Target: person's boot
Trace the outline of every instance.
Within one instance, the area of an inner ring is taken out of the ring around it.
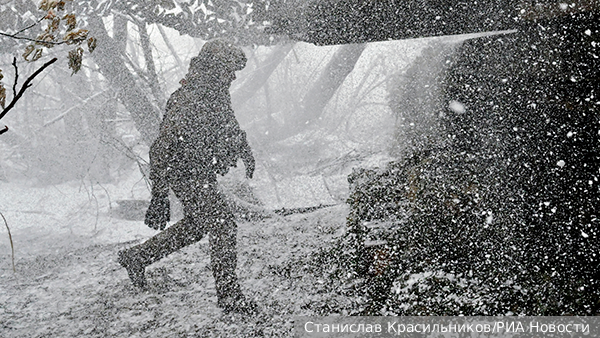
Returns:
[[[242,294],[235,295],[230,295],[223,297],[219,297],[217,304],[222,309],[224,313],[236,313],[250,315],[256,314],[258,312],[258,308],[257,304],[253,301],[248,299]]]
[[[127,271],[130,279],[133,285],[139,288],[143,289],[146,287],[145,270],[145,266],[140,258],[135,254],[134,250],[127,249],[119,252],[118,254],[119,256],[118,260],[119,264],[123,266]]]

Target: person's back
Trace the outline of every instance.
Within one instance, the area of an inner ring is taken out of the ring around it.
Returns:
[[[180,177],[190,175],[214,176],[216,174],[226,174],[230,167],[236,165],[238,159],[248,157],[250,148],[247,143],[245,132],[241,130],[232,110],[228,84],[224,84],[213,80],[207,66],[196,65],[190,72],[181,87],[173,93],[167,103],[166,112],[160,127],[160,135],[151,147],[150,151],[151,169],[151,179],[154,184],[166,178],[172,181]],[[169,185],[166,181],[162,184]]]

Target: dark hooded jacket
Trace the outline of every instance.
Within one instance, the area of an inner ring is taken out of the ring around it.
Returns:
[[[166,192],[171,185],[183,179],[192,178],[214,181],[217,174],[226,174],[230,167],[236,166],[238,159],[252,156],[245,132],[241,129],[232,109],[228,82],[221,80],[213,65],[196,64],[179,89],[173,93],[167,103],[166,112],[160,127],[160,135],[150,148],[150,161],[151,167],[150,178],[153,182],[153,193]]]

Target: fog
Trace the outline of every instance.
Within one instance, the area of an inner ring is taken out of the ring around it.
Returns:
[[[339,202],[345,199],[347,187],[344,177],[352,166],[365,161],[376,165],[386,159],[394,133],[395,117],[388,104],[389,92],[394,80],[424,48],[437,39],[370,43],[358,52],[360,56],[349,75],[333,88],[321,88],[316,93],[331,91],[331,97],[307,119],[304,105],[316,100],[313,88],[324,69],[341,46],[316,46],[301,42],[268,47],[243,47],[249,59],[247,68],[238,73],[231,90],[235,113],[243,129],[247,132],[258,163],[257,178],[251,183],[268,208],[297,207]],[[29,92],[26,100],[19,102],[18,110],[7,116],[5,124],[10,125],[12,131],[2,139],[3,154],[2,163],[3,177],[11,182],[20,181],[43,185],[60,183],[76,180],[90,184],[112,182],[139,170],[137,164],[146,165],[148,148],[125,107],[118,102],[118,95],[90,58],[85,61],[82,73],[71,76],[63,63],[48,72]],[[149,27],[158,78],[159,97],[155,97],[143,78],[139,80],[156,111],[161,113],[168,97],[177,87],[187,71],[190,58],[198,54],[204,41],[180,35],[167,28],[161,28],[177,55],[172,54],[158,28]],[[128,66],[133,72],[146,66],[136,41],[136,29],[130,28],[131,41],[127,48]],[[264,67],[272,67],[272,56],[278,53],[287,53],[267,75],[260,72]],[[27,63],[20,61],[21,73],[31,69]],[[325,192],[326,180],[331,180],[331,193]],[[11,56],[5,56],[4,68],[10,64]],[[6,83],[12,81],[10,72],[6,72]]]

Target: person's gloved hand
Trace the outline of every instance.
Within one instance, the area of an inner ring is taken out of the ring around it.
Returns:
[[[242,160],[245,166],[246,177],[249,179],[252,179],[254,171],[255,171],[255,160],[250,150],[242,157]]]
[[[156,230],[164,230],[168,221],[170,221],[170,205],[167,192],[167,194],[153,194],[147,211],[145,217],[145,224],[149,227]]]

